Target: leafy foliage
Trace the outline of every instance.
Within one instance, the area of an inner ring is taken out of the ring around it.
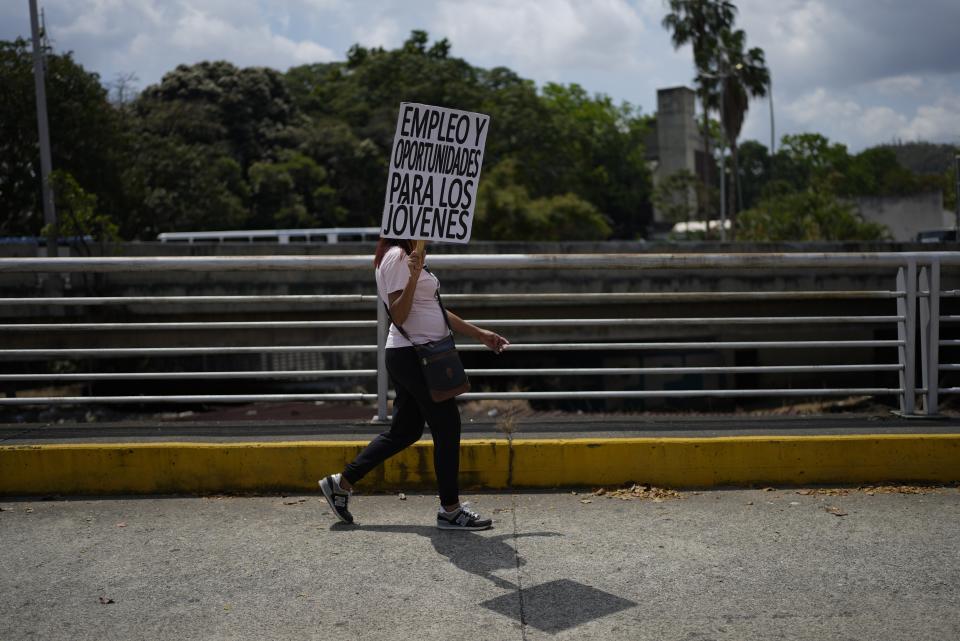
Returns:
[[[610,236],[611,228],[607,221],[593,205],[572,193],[548,197],[532,198],[525,187],[517,183],[517,162],[509,159],[501,162],[482,182],[478,196],[474,234],[479,239],[518,240],[603,240]]]
[[[706,186],[693,174],[687,170],[682,170],[672,174],[660,182],[655,188],[653,196],[653,203],[657,210],[662,212],[666,220],[670,222],[688,222],[692,220],[707,219],[713,208],[713,202],[717,197],[716,189]]]
[[[85,192],[72,175],[62,170],[55,170],[50,177],[57,204],[58,219],[57,230],[60,236],[82,239],[89,237],[101,242],[111,242],[119,240],[118,227],[111,219],[97,210],[97,197]],[[46,236],[50,230],[47,224],[41,231],[42,235]]]
[[[756,207],[742,212],[738,216],[738,236],[741,240],[754,241],[819,241],[882,240],[889,239],[889,233],[885,226],[864,221],[858,214],[854,205],[837,199],[832,193],[824,190],[810,189],[766,198],[758,203]]]
[[[83,188],[97,196],[102,212],[116,217],[119,200],[116,179],[121,166],[114,152],[120,135],[120,122],[97,75],[86,72],[73,59],[71,54],[56,54],[46,51],[46,90],[53,166],[70,174]],[[40,187],[40,171],[35,94],[31,50],[27,41],[19,39],[11,42],[0,41],[0,183],[0,235],[38,235],[43,222]]]

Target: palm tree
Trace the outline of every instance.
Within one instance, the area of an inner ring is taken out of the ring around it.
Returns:
[[[715,83],[712,79],[703,77],[699,72],[712,70],[716,65],[721,34],[732,29],[737,10],[736,6],[730,0],[665,0],[670,12],[662,19],[662,26],[671,32],[672,43],[676,49],[687,44],[692,44],[695,67],[698,71],[697,78],[698,93],[701,99],[703,116],[703,133],[706,157],[710,157],[709,125],[709,115],[711,104],[711,96],[716,96]]]
[[[661,23],[672,32],[672,41],[676,49],[688,43],[693,47],[697,89],[703,108],[703,126],[705,150],[708,157],[710,153],[709,130],[709,115],[712,110],[719,110],[725,137],[730,143],[736,181],[736,202],[742,203],[738,169],[737,142],[749,104],[749,97],[765,97],[770,78],[762,48],[755,48],[745,51],[745,31],[733,29],[737,8],[730,0],[666,0],[670,11]],[[734,196],[731,189],[730,212],[734,211]]]
[[[759,98],[766,96],[771,74],[765,64],[764,50],[755,47],[745,51],[745,33],[741,30],[723,32],[720,38],[717,76],[723,84],[722,124],[726,139],[730,145],[735,182],[737,208],[730,206],[730,211],[734,213],[742,207],[742,197],[738,164],[738,149],[737,142],[749,105],[750,97]],[[733,204],[733,193],[729,201]]]

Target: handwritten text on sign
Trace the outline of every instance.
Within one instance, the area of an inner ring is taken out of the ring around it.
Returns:
[[[487,115],[413,103],[401,103],[394,143],[392,151],[381,229],[383,237],[432,240],[465,244],[470,238],[489,119]]]

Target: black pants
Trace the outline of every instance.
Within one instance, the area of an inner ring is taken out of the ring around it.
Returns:
[[[461,424],[459,411],[454,398],[438,403],[432,400],[413,347],[386,349],[386,368],[394,384],[396,392],[390,429],[377,436],[355,459],[344,468],[342,474],[351,484],[355,484],[377,465],[419,440],[422,435],[425,421],[429,424],[434,444],[434,462],[441,505],[452,505],[458,503],[459,448],[461,432]]]

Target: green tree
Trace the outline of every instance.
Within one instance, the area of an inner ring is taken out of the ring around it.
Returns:
[[[158,233],[171,231],[231,229],[247,227],[249,188],[239,163],[216,146],[184,143],[176,137],[142,133],[135,141],[132,154],[137,159],[123,172],[123,180],[128,186],[131,205],[127,214],[121,221],[121,235],[128,239],[154,240]]]
[[[723,102],[721,118],[726,140],[730,146],[735,180],[736,206],[729,207],[735,223],[736,210],[743,205],[743,200],[740,179],[738,151],[738,140],[749,105],[750,98],[762,97],[766,95],[770,79],[763,50],[755,47],[745,51],[745,32],[741,30],[725,31],[721,34],[721,44],[718,51],[718,65],[715,73],[720,76],[719,82],[723,85],[721,95]],[[731,190],[729,203],[734,204],[733,191]]]
[[[46,91],[53,167],[69,174],[83,190],[95,196],[104,212],[115,212],[122,197],[123,184],[117,179],[121,166],[118,152],[121,136],[120,124],[97,75],[86,71],[74,61],[70,53],[56,54],[46,49]],[[0,184],[0,234],[38,235],[44,223],[40,199],[40,168],[32,58],[32,50],[27,41],[18,38],[14,41],[0,41]]]
[[[264,161],[253,164],[249,173],[252,192],[253,214],[252,225],[262,228],[309,228],[341,225],[346,212],[336,204],[336,193],[327,183],[327,172],[311,158],[299,152],[288,150],[280,153],[277,161]]]
[[[765,198],[755,207],[741,213],[738,220],[739,229],[738,236],[741,240],[761,242],[808,241],[890,240],[889,229],[882,225],[864,221],[851,203],[842,201],[827,189],[809,189],[803,191]]]
[[[55,170],[51,176],[51,183],[54,191],[58,216],[57,231],[59,236],[74,239],[74,245],[89,256],[92,252],[87,237],[99,242],[102,246],[109,242],[120,241],[118,226],[110,217],[98,211],[96,196],[85,191],[71,174],[63,170]],[[45,225],[40,234],[46,237],[50,227]]]
[[[218,144],[245,169],[266,155],[282,141],[298,115],[282,73],[268,68],[238,68],[229,62],[218,61],[179,66],[165,75],[160,83],[146,88],[136,102],[135,107],[146,131],[163,136],[175,136],[186,144]]]
[[[532,198],[524,187],[516,183],[517,171],[516,161],[505,160],[491,171],[480,185],[474,224],[474,236],[479,239],[542,241],[565,240],[601,240],[610,236],[611,229],[604,216],[591,204],[571,193],[542,198]]]
[[[675,223],[709,219],[716,197],[716,189],[706,186],[691,172],[684,168],[668,176],[660,182],[653,191],[653,204],[666,220]]]
[[[740,182],[744,209],[752,208],[759,200],[768,182],[773,179],[772,170],[772,160],[766,146],[756,141],[746,140],[739,148],[739,161],[737,169]]]

